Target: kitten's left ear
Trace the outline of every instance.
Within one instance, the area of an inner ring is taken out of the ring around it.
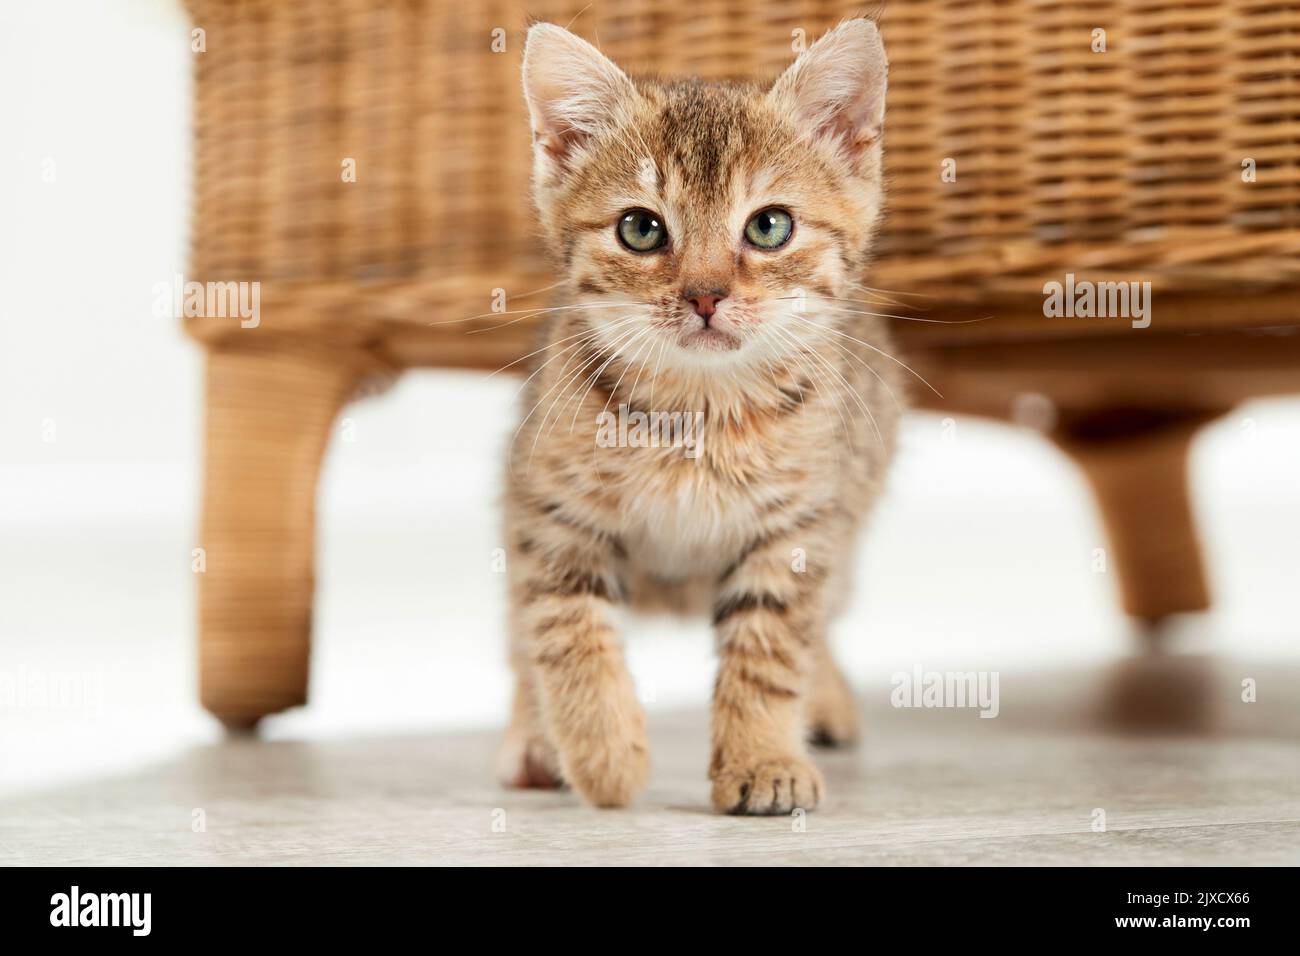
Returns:
[[[531,117],[537,166],[540,172],[564,165],[574,150],[611,121],[625,98],[636,95],[631,79],[593,46],[569,31],[550,23],[537,23],[528,30],[522,66],[524,91]]]
[[[882,41],[874,22],[866,19],[854,19],[843,22],[816,41],[778,79],[767,97],[783,114],[792,116],[809,138],[829,140],[854,161],[860,159],[879,139],[883,127],[888,65]]]

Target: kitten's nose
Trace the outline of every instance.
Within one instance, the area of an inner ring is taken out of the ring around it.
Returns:
[[[683,297],[692,304],[695,313],[706,320],[714,314],[718,303],[726,297],[726,292],[722,290],[713,290],[709,292],[699,292],[691,291],[686,293]]]

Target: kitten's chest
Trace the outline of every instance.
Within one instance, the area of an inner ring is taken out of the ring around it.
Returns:
[[[644,454],[624,460],[630,467],[621,484],[621,525],[631,559],[658,576],[671,580],[703,573],[717,573],[730,564],[736,554],[779,519],[782,510],[796,504],[803,493],[786,457],[792,451],[772,442],[755,442],[752,436],[709,435],[706,431],[694,457],[689,457],[680,449],[636,449]]]

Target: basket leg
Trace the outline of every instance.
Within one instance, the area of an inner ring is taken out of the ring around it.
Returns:
[[[336,414],[354,391],[358,373],[346,354],[310,351],[210,349],[207,356],[206,469],[201,540],[206,568],[199,578],[199,671],[201,704],[231,729],[251,729],[263,716],[306,703],[314,573],[313,567],[315,503],[319,469]]]
[[[1097,498],[1108,535],[1114,565],[1119,575],[1124,610],[1151,626],[1171,614],[1208,609],[1210,602],[1189,496],[1187,477],[1187,455],[1191,439],[1202,425],[1216,415],[1209,413],[1119,410],[1064,416],[1054,438],[1082,467]]]

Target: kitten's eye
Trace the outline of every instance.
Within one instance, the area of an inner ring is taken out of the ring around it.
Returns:
[[[617,233],[622,243],[629,249],[639,252],[647,252],[655,250],[663,246],[668,238],[666,229],[655,214],[643,209],[635,209],[624,214],[618,222]]]
[[[749,243],[758,248],[768,250],[779,248],[789,240],[793,230],[793,220],[789,213],[781,209],[773,207],[761,211],[751,218],[745,228],[745,236]]]

